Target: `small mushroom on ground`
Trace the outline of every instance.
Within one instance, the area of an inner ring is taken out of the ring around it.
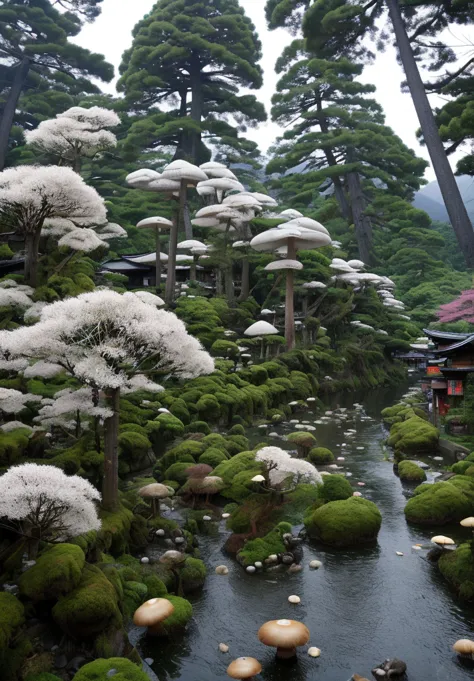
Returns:
[[[300,622],[286,619],[280,619],[267,622],[259,629],[258,636],[259,640],[265,645],[277,648],[276,656],[281,659],[289,659],[296,656],[296,648],[305,644],[309,641],[310,633],[307,627]]]
[[[453,645],[453,649],[456,653],[462,657],[468,657],[474,660],[474,641],[467,639],[460,639]]]
[[[310,647],[308,650],[308,655],[314,658],[316,658],[320,656],[321,655],[321,651],[319,648],[315,647]]]
[[[142,557],[140,562],[143,564],[148,564],[150,561],[148,557]]]
[[[455,545],[455,541],[450,538],[442,535],[437,535],[431,539],[431,542],[443,548],[443,547],[448,546]]]
[[[261,483],[265,482],[265,478],[263,475],[259,474],[257,474],[250,480],[253,482]]]
[[[249,566],[246,568],[246,572],[250,574],[252,574],[256,572],[256,568],[253,566]]]
[[[241,657],[233,661],[227,668],[227,675],[234,679],[245,680],[249,680],[261,672],[262,668],[261,664],[255,658],[249,657]]]
[[[322,562],[318,560],[312,560],[311,562],[310,560],[309,567],[312,569],[319,569],[321,566],[322,568]]]
[[[139,489],[138,494],[143,498],[151,499],[153,516],[160,515],[160,499],[169,498],[174,494],[173,490],[169,487],[160,483],[152,483]]]
[[[288,598],[289,603],[294,604],[300,604],[301,602],[301,600],[299,596],[295,595],[290,595]]]
[[[227,575],[229,572],[228,567],[224,565],[220,565],[216,567],[215,572],[218,575]]]
[[[156,530],[155,535],[159,537],[164,537],[165,535],[165,530],[161,529],[157,529],[159,530]]]
[[[180,573],[180,569],[183,565],[186,560],[187,556],[179,551],[175,550],[168,550],[160,557],[159,562],[163,564],[169,568],[172,572],[175,578],[177,591],[177,595],[182,596],[182,587]]]
[[[161,633],[161,623],[173,613],[175,608],[169,600],[161,598],[153,598],[142,604],[135,612],[133,618],[134,625],[146,627],[148,628],[148,633],[152,635]]]
[[[223,513],[221,517],[224,519],[225,519],[229,518],[231,514],[229,513]]]

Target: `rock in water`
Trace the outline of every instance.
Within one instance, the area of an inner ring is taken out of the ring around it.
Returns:
[[[225,653],[226,653],[229,651],[229,647],[228,645],[224,643],[220,643],[218,647],[220,652]]]
[[[318,569],[322,566],[322,562],[318,560],[312,560],[311,562],[310,560],[309,567],[312,569]]]

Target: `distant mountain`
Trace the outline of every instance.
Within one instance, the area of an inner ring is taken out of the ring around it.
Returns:
[[[413,203],[414,206],[427,212],[433,220],[447,222],[449,219],[437,181],[433,181],[425,186],[423,189],[416,193]],[[469,215],[474,223],[474,178],[469,176],[459,176],[456,180]]]

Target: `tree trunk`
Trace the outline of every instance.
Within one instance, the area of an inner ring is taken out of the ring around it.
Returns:
[[[292,350],[295,346],[294,304],[294,275],[293,270],[288,269],[286,275],[286,288],[285,311],[285,337],[287,344],[287,349]],[[287,259],[292,260],[296,260],[296,253],[295,240],[291,238],[288,239],[287,255]]]
[[[224,291],[223,272],[221,267],[218,267],[216,273],[216,295],[219,296],[223,295]]]
[[[26,57],[15,67],[15,74],[13,80],[2,114],[0,121],[0,171],[4,170],[6,157],[8,152],[8,145],[10,133],[13,124],[16,108],[23,88],[27,78],[30,66],[30,59]]]
[[[351,172],[347,174],[347,179],[352,209],[352,216],[355,227],[355,233],[358,246],[359,256],[364,263],[370,264],[371,260],[372,230],[372,226],[369,217],[365,214],[366,202],[363,193],[359,174],[356,172]]]
[[[427,96],[409,40],[399,6],[398,0],[386,0],[394,31],[397,45],[411,95],[421,127],[423,135],[450,220],[468,267],[474,267],[474,231],[441,140],[434,116]]]
[[[178,210],[174,210],[172,220],[173,224],[170,231],[168,260],[165,296],[165,300],[167,304],[173,303],[175,296],[176,262],[176,254],[178,239]]]
[[[343,185],[339,176],[335,176],[331,178],[334,186],[335,196],[340,208],[342,216],[346,219],[350,219],[350,208],[345,194]],[[322,132],[326,135],[329,131],[329,126],[323,112],[322,102],[319,100],[317,103],[317,109],[320,114],[319,119],[319,124]],[[331,148],[329,147],[321,147],[324,153],[329,166],[334,167],[338,165],[337,161]]]
[[[161,250],[160,233],[160,229],[156,227],[155,232],[156,243],[155,246],[156,261],[155,268],[155,287],[157,292],[159,292],[161,284]]]
[[[197,56],[193,55],[190,69],[191,87],[191,117],[200,127],[201,123],[203,106],[203,99],[201,75],[201,65]],[[191,148],[192,162],[198,165],[201,145],[201,131],[193,131]]]
[[[107,396],[109,405],[114,414],[104,422],[104,473],[102,489],[102,507],[108,511],[115,511],[118,505],[118,443],[119,421],[120,393],[120,388],[111,389]]]
[[[250,288],[250,264],[247,256],[245,256],[242,262],[241,275],[241,291],[238,300],[242,302],[246,301],[249,296]]]
[[[235,297],[233,275],[233,269],[231,263],[230,266],[225,268],[225,288],[227,299],[228,304],[231,308],[235,307]]]
[[[38,231],[25,234],[25,258],[24,269],[25,283],[33,287],[37,287],[37,273],[38,265],[39,245],[41,233],[41,228]]]

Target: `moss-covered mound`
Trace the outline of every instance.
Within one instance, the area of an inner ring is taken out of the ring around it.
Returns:
[[[57,602],[52,611],[53,617],[62,630],[74,638],[82,639],[92,637],[111,626],[120,627],[122,623],[122,617],[118,605],[118,597],[115,589],[100,569],[87,563],[83,570],[79,586]]]
[[[375,541],[381,526],[382,518],[377,506],[368,500],[356,497],[352,497],[348,499],[329,502],[308,515],[305,519],[305,525],[309,536],[329,545],[341,547],[346,546],[359,546],[363,544],[371,543]]]
[[[320,464],[320,465],[327,464],[334,462],[335,458],[333,453],[329,449],[322,447],[313,447],[309,452],[307,457],[309,461],[315,465]]]
[[[409,522],[422,525],[440,525],[461,519],[474,514],[474,480],[465,476],[457,476],[447,481],[439,482],[432,485],[424,484],[416,488],[413,496],[407,503],[405,507],[405,516]]]
[[[250,540],[246,543],[243,549],[237,555],[238,561],[245,567],[253,564],[257,561],[264,562],[270,555],[282,553],[286,550],[282,537],[282,528],[277,527],[263,537]],[[289,525],[290,530],[291,532],[291,525]]]
[[[172,635],[181,632],[186,626],[192,617],[193,613],[193,609],[191,603],[185,599],[177,596],[167,595],[166,597],[173,605],[175,609],[171,616],[166,619],[162,624],[164,635]]]
[[[398,472],[400,479],[404,481],[411,482],[420,483],[426,481],[426,474],[424,470],[419,466],[413,462],[408,460],[400,462],[398,466]]]
[[[331,501],[344,500],[352,497],[353,491],[351,486],[347,479],[343,476],[338,474],[328,475],[323,477],[323,484],[318,486],[317,489],[318,499],[319,499],[326,503]]]
[[[181,585],[184,592],[186,594],[201,588],[204,584],[207,572],[204,562],[199,559],[190,557],[186,559],[183,567],[180,572]]]
[[[0,652],[8,647],[9,642],[16,630],[24,621],[24,606],[16,597],[11,594],[4,592],[0,592]]]
[[[442,554],[438,562],[439,568],[443,576],[456,590],[461,598],[470,601],[474,601],[474,557],[471,545],[471,542],[459,545],[454,551],[447,551]]]
[[[35,565],[22,574],[19,580],[20,593],[34,601],[55,600],[65,595],[77,587],[80,581],[85,562],[84,552],[79,546],[71,544],[60,544],[49,549],[40,556]]]
[[[396,450],[408,454],[414,454],[434,451],[437,446],[439,438],[439,431],[430,423],[417,415],[413,415],[412,417],[393,425],[390,431],[390,435],[388,439],[388,444]]]
[[[149,681],[147,674],[138,666],[125,658],[112,658],[106,659],[98,659],[83,666],[74,676],[73,681],[105,681],[109,678],[112,678],[116,681]]]
[[[290,433],[287,437],[288,441],[295,445],[300,456],[307,456],[310,450],[315,447],[316,443],[316,438],[309,432],[300,431],[298,432]]]

